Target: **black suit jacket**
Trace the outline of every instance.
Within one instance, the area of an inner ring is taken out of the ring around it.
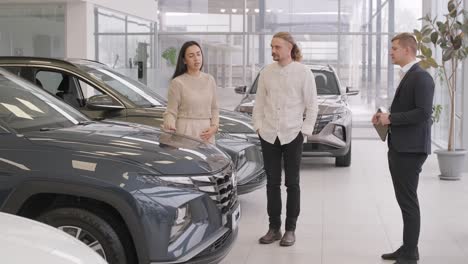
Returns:
[[[404,76],[397,89],[390,109],[391,117],[390,133],[388,143],[389,147],[397,152],[416,153],[423,153],[430,154],[431,150],[431,135],[432,113],[434,90],[434,83],[433,79],[428,72],[423,69],[417,64],[414,64]]]

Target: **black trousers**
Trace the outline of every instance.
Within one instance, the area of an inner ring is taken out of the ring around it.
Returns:
[[[419,174],[422,170],[422,166],[427,158],[427,154],[423,153],[400,153],[390,148],[388,152],[388,156],[389,166],[394,188],[396,198],[402,213],[404,227],[403,230],[403,247],[406,252],[414,252],[417,248],[420,231],[420,211],[417,190],[419,179]]]
[[[270,229],[280,229],[281,225],[281,216],[282,206],[281,191],[282,159],[283,159],[285,175],[285,185],[287,189],[286,216],[286,231],[294,231],[296,228],[296,224],[300,211],[300,195],[299,176],[303,145],[303,136],[300,132],[293,141],[285,145],[281,145],[278,137],[273,144],[266,142],[260,136],[265,169],[267,176],[267,209],[269,217],[269,225]]]

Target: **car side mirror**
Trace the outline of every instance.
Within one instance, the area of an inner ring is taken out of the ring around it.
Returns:
[[[239,86],[235,88],[235,92],[238,94],[245,94],[247,89],[247,86]]]
[[[123,106],[118,102],[108,95],[94,95],[87,100],[86,105],[89,109],[94,110],[117,110],[124,109],[124,106]]]
[[[349,86],[347,87],[346,88],[346,95],[349,95],[350,96],[359,94],[360,90],[358,89],[353,89],[353,88]]]

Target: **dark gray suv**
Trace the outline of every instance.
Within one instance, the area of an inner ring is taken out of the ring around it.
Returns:
[[[179,135],[164,133],[152,127],[116,121],[102,122],[91,121],[78,111],[30,83],[0,69],[0,211],[35,219],[56,227],[75,237],[91,247],[111,264],[188,263],[217,263],[228,253],[236,238],[240,211],[236,190],[236,179],[232,174],[234,168],[228,156],[214,146]]]
[[[166,100],[143,84],[119,73],[101,63],[77,59],[62,60],[45,58],[21,57],[0,57],[0,66],[32,82],[51,94],[56,96],[77,109],[92,119],[99,120],[108,119],[125,121],[148,125],[159,128],[162,123],[162,116],[166,108]],[[251,192],[262,187],[267,183],[263,165],[263,159],[259,146],[259,140],[252,127],[250,118],[233,111],[220,110],[220,130],[216,138],[216,145],[230,155],[235,165],[235,173],[238,180],[238,190],[239,194]]]
[[[360,90],[354,90],[349,87],[342,89],[339,79],[334,70],[331,66],[308,65],[315,78],[319,105],[319,111],[314,131],[312,136],[307,138],[307,142],[304,143],[303,156],[335,157],[335,165],[342,167],[350,166],[351,162],[351,145],[352,123],[352,115],[348,103],[348,96],[358,94]],[[246,86],[236,87],[236,93],[245,94],[240,103],[234,110],[251,115],[254,104],[257,88],[258,74],[257,78],[248,90]]]

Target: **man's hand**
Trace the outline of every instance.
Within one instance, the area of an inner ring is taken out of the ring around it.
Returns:
[[[389,125],[391,123],[389,117],[390,114],[388,113],[379,113],[378,116],[378,120],[381,125]]]
[[[378,124],[379,120],[379,113],[375,113],[377,114],[374,114],[371,121],[374,125]]]

